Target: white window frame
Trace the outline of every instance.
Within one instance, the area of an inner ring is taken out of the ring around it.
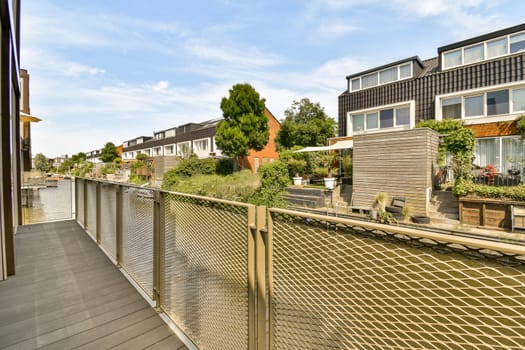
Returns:
[[[379,86],[390,84],[396,82],[405,80],[413,78],[414,72],[414,61],[408,61],[403,63],[402,63],[385,68],[377,71],[371,72],[349,79],[349,84],[348,88],[350,92],[360,91],[372,88]],[[384,71],[392,69],[393,68],[397,68],[397,79],[389,82],[384,83],[380,83],[380,73]],[[362,77],[371,75],[376,73],[377,79],[377,84],[372,86],[366,87],[364,89],[363,84]],[[410,75],[407,77],[401,78],[401,67],[406,65],[410,65]],[[359,84],[360,88],[354,90],[352,87],[352,81],[356,80],[359,79]]]
[[[521,31],[517,32],[481,41],[473,44],[458,48],[455,48],[441,53],[441,65],[442,70],[454,69],[458,67],[470,65],[477,64],[484,61],[495,59],[506,56],[510,56],[524,52],[525,50],[520,51],[513,53],[510,52],[510,37],[521,34],[525,34],[525,31]],[[507,49],[507,53],[502,55],[494,56],[489,58],[487,55],[487,43],[502,39],[506,39]],[[469,63],[464,63],[464,50],[481,44],[483,44],[483,49],[484,51],[483,60]],[[452,52],[458,51],[459,49],[461,52],[461,63],[457,65],[446,67],[445,64],[445,55]]]
[[[193,149],[195,153],[210,153],[211,151],[211,146],[210,139],[208,138],[200,138],[202,139],[197,139],[192,141],[193,143]],[[197,144],[205,141],[206,143],[206,149],[200,149],[198,146],[197,148]]]
[[[347,112],[347,136],[351,136],[356,135],[363,133],[373,133],[393,131],[398,130],[411,129],[415,128],[415,100],[412,100],[399,103],[380,106],[375,107],[371,108]],[[380,128],[380,111],[388,109],[394,109],[394,126],[387,128]],[[397,119],[395,114],[395,110],[404,107],[409,107],[410,121],[408,125],[396,125]],[[354,132],[353,128],[352,117],[353,115],[357,115],[360,114],[365,114],[365,130],[358,131]],[[374,112],[378,112],[378,127],[373,129],[366,129],[366,115]]]
[[[179,156],[184,156],[184,151],[183,153],[182,148],[185,144],[187,147],[187,149],[191,154],[192,150],[191,145],[191,141],[184,141],[186,142],[181,142],[176,144],[176,155]]]
[[[491,86],[487,88],[481,88],[462,91],[448,94],[436,95],[435,100],[435,119],[439,121],[443,120],[442,111],[442,100],[447,98],[460,97],[461,99],[461,120],[463,120],[466,125],[473,124],[480,124],[492,122],[510,121],[514,120],[518,116],[524,114],[524,110],[518,111],[514,111],[513,100],[513,90],[525,88],[525,84],[522,80],[521,82],[510,83]],[[509,89],[509,113],[489,116],[487,114],[487,92]],[[465,117],[465,106],[464,99],[467,97],[475,96],[478,95],[483,95],[484,104],[483,109],[484,113],[480,116]]]
[[[173,144],[168,144],[170,145],[165,145],[164,148],[164,154],[167,155],[171,155],[175,154],[175,145]],[[168,148],[171,147],[171,151],[168,151]]]

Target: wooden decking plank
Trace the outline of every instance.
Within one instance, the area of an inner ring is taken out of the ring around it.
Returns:
[[[188,349],[180,339],[179,340],[176,336],[172,336],[167,338],[166,338],[150,346],[145,348],[145,349],[150,350],[186,350]]]
[[[156,346],[169,343],[175,349],[184,346],[157,314],[127,280],[76,222],[67,221],[20,227],[16,236],[17,262],[17,274],[0,283],[0,349],[63,349],[79,347],[107,348],[111,345],[123,348]]]

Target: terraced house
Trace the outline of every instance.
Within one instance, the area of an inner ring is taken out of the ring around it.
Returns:
[[[525,24],[508,28],[437,48],[437,57],[425,60],[415,56],[347,76],[347,89],[339,97],[339,136],[349,138],[358,134],[409,129],[414,128],[418,121],[429,119],[441,120],[447,118],[464,120],[465,125],[473,129],[476,137],[475,164],[481,166],[494,165],[502,174],[513,168],[522,170],[525,165],[525,143],[516,130],[516,119],[525,113]]]

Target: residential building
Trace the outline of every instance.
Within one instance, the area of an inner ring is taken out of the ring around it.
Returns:
[[[20,0],[0,1],[0,20],[1,24],[0,57],[0,109],[1,113],[0,124],[0,157],[2,164],[0,175],[0,281],[15,273],[15,263],[14,234],[17,228],[22,222],[21,199],[21,162],[20,98],[21,94],[20,81]]]
[[[98,150],[94,150],[86,152],[86,160],[93,163],[100,163],[102,162],[100,158],[101,157],[102,149],[96,149]]]
[[[480,166],[495,165],[499,171],[505,173],[512,168],[522,169],[525,164],[525,143],[516,130],[516,119],[525,113],[525,23],[437,48],[437,57],[422,60],[415,56],[347,76],[347,89],[339,97],[339,136],[348,139],[357,134],[392,131],[414,128],[419,121],[430,119],[441,120],[447,118],[463,120],[465,125],[473,130],[476,138],[475,157],[474,163]]]
[[[29,90],[30,82],[30,78],[27,70],[21,68],[20,73],[20,86],[21,92],[20,107],[21,153],[21,158],[22,172],[31,171],[32,165],[31,136],[31,123],[39,122],[42,120],[35,116],[31,115],[30,108],[30,95]]]
[[[199,123],[189,123],[176,127],[160,131],[154,133],[153,137],[140,136],[134,139],[123,142],[122,158],[124,162],[136,159],[137,154],[143,153],[150,157],[158,160],[162,158],[188,155],[193,153],[200,158],[217,157],[223,157],[222,151],[216,146],[215,139],[218,123],[223,119],[215,119]],[[244,160],[243,166],[256,172],[259,166],[279,158],[274,141],[276,135],[280,127],[280,123],[267,108],[265,113],[269,120],[270,136],[269,142],[263,150],[259,151],[252,150]]]
[[[265,113],[268,118],[268,122],[270,134],[268,144],[260,151],[251,150],[248,156],[244,158],[244,167],[252,170],[252,172],[257,172],[259,167],[264,164],[272,162],[280,157],[279,156],[275,143],[275,139],[277,134],[280,129],[280,123],[271,112],[267,109],[265,109]]]

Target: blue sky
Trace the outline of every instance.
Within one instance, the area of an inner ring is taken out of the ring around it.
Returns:
[[[346,75],[415,55],[425,59],[437,56],[438,47],[481,34],[525,22],[525,2],[505,0],[396,0],[388,1],[370,0],[258,1],[217,0],[213,1],[63,0],[23,0],[22,5],[22,67],[28,69],[31,81],[31,113],[42,118],[42,122],[33,125],[33,154],[42,153],[49,157],[100,149],[108,140],[118,144],[129,139],[189,122],[213,119],[221,116],[220,100],[233,84],[248,82],[265,98],[267,107],[279,120],[294,101],[306,97],[321,104],[330,116],[337,118],[337,96],[346,89]]]

